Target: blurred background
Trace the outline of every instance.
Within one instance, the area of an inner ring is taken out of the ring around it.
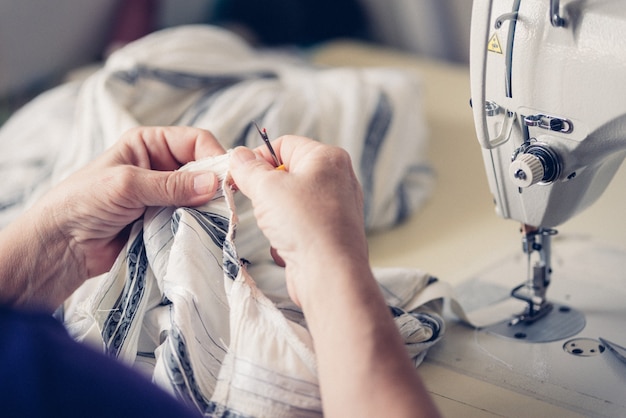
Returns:
[[[330,39],[347,38],[372,42],[419,55],[451,62],[466,64],[468,59],[471,0],[88,0],[21,0],[0,2],[0,124],[18,107],[40,92],[58,83],[68,71],[103,60],[115,48],[155,30],[183,24],[213,24],[228,27],[242,34],[253,44],[265,47],[310,47]]]

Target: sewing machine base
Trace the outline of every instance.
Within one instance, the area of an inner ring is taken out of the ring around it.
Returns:
[[[484,328],[476,329],[461,322],[451,313],[446,313],[447,325],[446,335],[442,341],[429,350],[426,361],[572,411],[574,416],[603,417],[626,416],[626,399],[623,394],[626,383],[626,366],[606,350],[600,349],[599,337],[614,339],[619,343],[626,343],[624,331],[626,318],[626,248],[611,246],[585,239],[562,237],[554,242],[554,276],[548,292],[549,299],[563,301],[584,315],[585,326],[576,335],[553,341],[537,343],[528,339],[523,343],[497,335]],[[506,283],[505,278],[511,278],[525,271],[525,260],[522,254],[514,254],[496,261],[490,267],[481,271],[456,288],[460,304],[478,308],[482,298],[494,302],[506,297],[513,283]],[[540,320],[534,324],[545,328],[537,334],[557,332]],[[558,313],[560,306],[556,306],[549,316]],[[477,289],[484,289],[484,293],[476,293]],[[465,304],[464,295],[470,300]]]

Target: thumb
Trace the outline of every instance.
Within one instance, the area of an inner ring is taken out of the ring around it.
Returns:
[[[160,171],[148,170],[141,170],[140,175],[134,177],[135,181],[133,187],[136,197],[141,204],[145,206],[197,206],[207,202],[215,194],[218,184],[217,176],[211,172]]]
[[[268,172],[275,172],[274,168],[270,163],[259,157],[253,151],[245,147],[241,146],[236,148],[231,152],[230,165],[230,173],[238,189],[254,201],[254,195],[258,190],[260,176]]]

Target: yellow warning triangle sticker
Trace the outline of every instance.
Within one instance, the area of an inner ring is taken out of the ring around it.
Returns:
[[[491,37],[488,42],[488,46],[487,47],[488,51],[494,52],[502,55],[502,51],[499,40],[496,33],[494,33]]]

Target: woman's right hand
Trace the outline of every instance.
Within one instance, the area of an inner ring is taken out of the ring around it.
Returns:
[[[362,191],[354,173],[349,155],[345,150],[299,136],[284,136],[272,142],[275,150],[286,170],[276,170],[268,150],[263,146],[253,151],[243,147],[235,148],[231,158],[231,174],[238,189],[251,199],[258,225],[271,243],[275,260],[286,267],[287,284],[291,299],[300,306],[304,302],[303,297],[308,294],[312,269],[334,269],[357,263],[368,265],[368,254],[364,227]]]
[[[325,416],[364,416],[435,417],[439,414],[409,360],[405,347],[369,265],[363,214],[363,196],[346,151],[301,137],[286,136],[274,141],[274,147],[287,170],[275,170],[268,149],[260,148],[254,151],[244,148],[235,148],[231,160],[231,174],[238,188],[252,200],[258,224],[285,263],[287,287],[292,300],[302,308],[313,339]]]

